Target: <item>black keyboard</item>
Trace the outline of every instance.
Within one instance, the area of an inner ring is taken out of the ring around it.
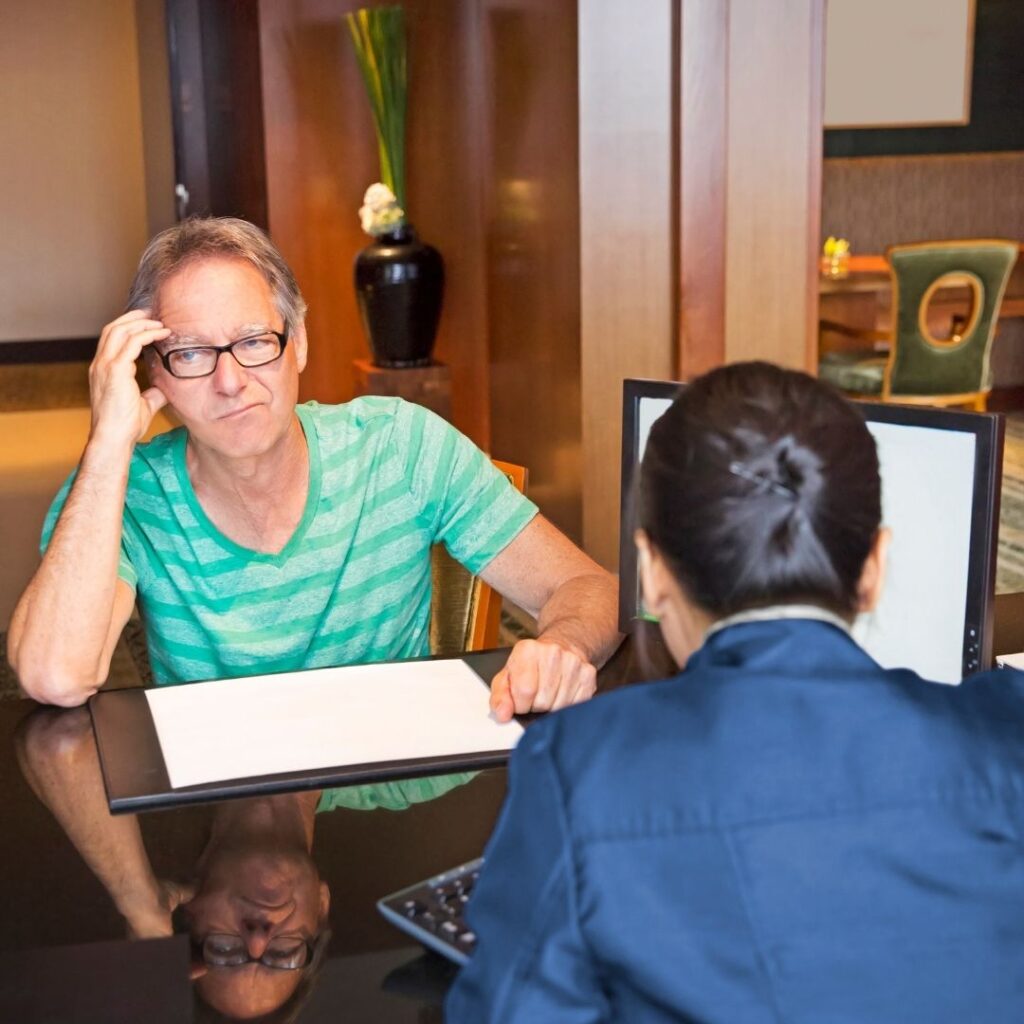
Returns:
[[[466,964],[476,945],[476,936],[464,921],[464,912],[484,860],[480,858],[384,897],[376,905],[384,917],[428,947],[460,965]]]

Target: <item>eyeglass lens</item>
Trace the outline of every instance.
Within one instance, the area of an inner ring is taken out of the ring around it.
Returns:
[[[242,367],[256,367],[273,361],[279,357],[282,351],[282,341],[274,334],[266,334],[254,337],[242,339],[224,348],[206,347],[184,348],[176,349],[167,354],[167,363],[171,373],[179,377],[192,377],[205,376],[214,372],[219,356],[228,350]]]
[[[240,936],[224,935],[209,935],[203,943],[203,957],[206,963],[216,966],[239,966],[255,959],[249,956],[246,944]],[[308,945],[304,939],[293,937],[281,937],[270,942],[258,961],[269,967],[280,969],[297,969],[306,965],[308,958]]]

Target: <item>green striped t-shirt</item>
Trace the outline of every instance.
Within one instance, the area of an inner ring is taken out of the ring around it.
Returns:
[[[180,427],[134,448],[124,508],[119,576],[134,587],[145,624],[154,678],[161,684],[414,657],[428,654],[431,583],[429,548],[439,541],[472,572],[477,573],[519,533],[537,511],[466,437],[424,408],[392,398],[365,397],[337,407],[311,403],[296,408],[309,450],[309,491],[302,520],[283,550],[274,556],[244,548],[223,535],[205,514],[192,488],[186,468],[186,431]],[[74,475],[53,501],[42,533],[46,548]]]

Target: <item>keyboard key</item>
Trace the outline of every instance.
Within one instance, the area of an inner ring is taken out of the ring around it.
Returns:
[[[418,924],[430,931],[436,931],[441,919],[435,914],[429,911],[425,911],[417,916],[414,920]]]

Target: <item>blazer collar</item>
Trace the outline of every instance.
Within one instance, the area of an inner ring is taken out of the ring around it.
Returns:
[[[852,638],[842,626],[819,618],[788,618],[758,619],[722,624],[722,628],[710,631],[702,647],[691,656],[684,670],[686,674],[698,670],[720,668],[743,668],[753,672],[813,673],[827,675],[850,672],[879,671],[880,667]]]

